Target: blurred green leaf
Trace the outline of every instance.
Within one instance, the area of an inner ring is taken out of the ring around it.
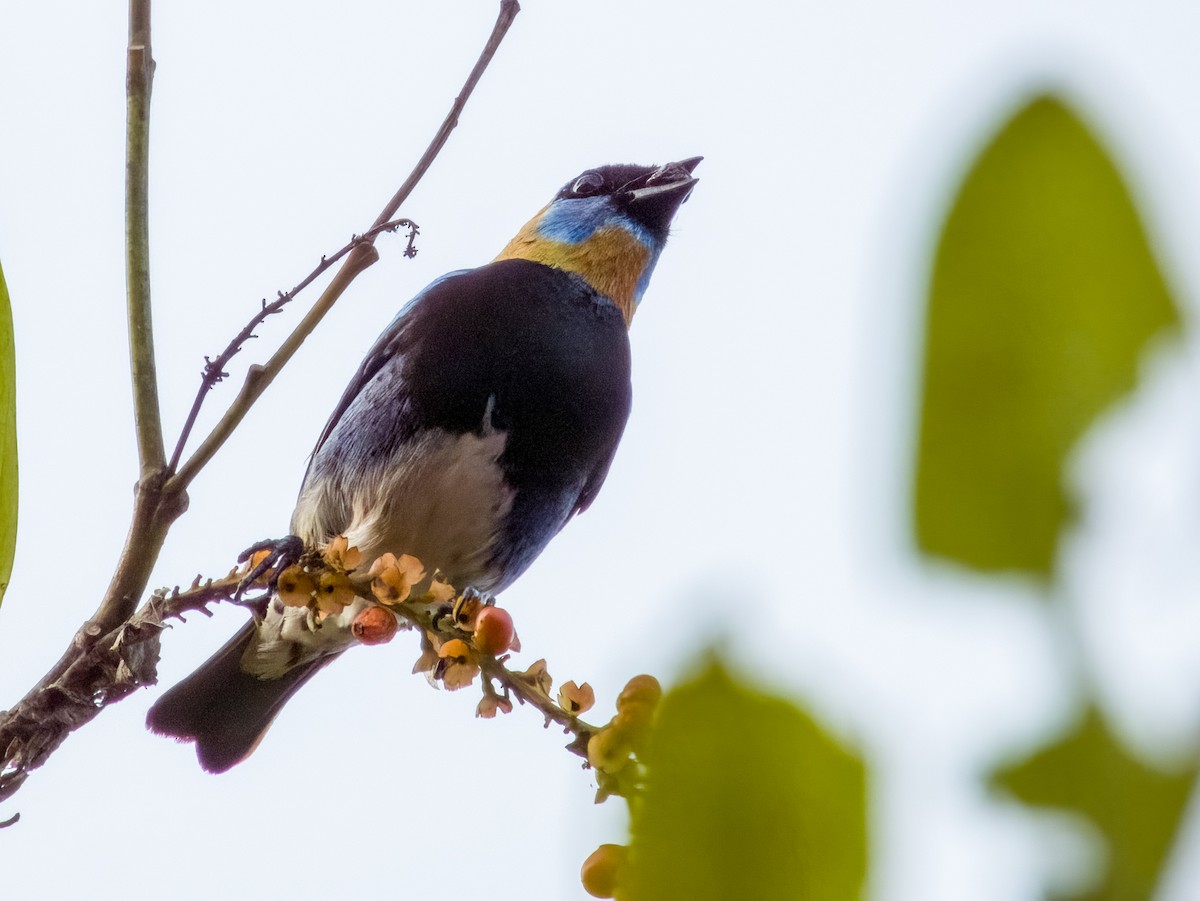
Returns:
[[[1174,773],[1165,773],[1147,766],[1126,752],[1115,740],[1098,712],[1090,708],[1075,732],[1016,766],[997,772],[994,782],[1030,805],[1063,808],[1089,818],[1108,843],[1107,867],[1101,886],[1075,898],[1093,901],[1127,901],[1152,897],[1200,767],[1192,761]]]
[[[1061,528],[1072,512],[1061,481],[1065,455],[1101,411],[1134,385],[1139,358],[1151,337],[1178,326],[1178,316],[1126,188],[1104,149],[1074,114],[1057,99],[1042,96],[1021,110],[982,152],[966,179],[944,225],[933,269],[925,339],[924,382],[915,488],[915,522],[918,545],[925,551],[985,570],[1018,570],[1048,578]]]
[[[628,901],[745,901],[793,899],[856,899],[861,896],[866,866],[866,781],[863,763],[838,745],[793,704],[736,683],[720,663],[714,661],[695,679],[666,694],[646,757],[648,775],[645,795],[632,810]]]
[[[10,303],[2,268],[0,268],[0,601],[2,601],[10,577],[15,547],[17,522],[18,482],[15,407],[15,348]]]

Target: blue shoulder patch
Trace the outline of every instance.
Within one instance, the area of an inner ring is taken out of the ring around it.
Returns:
[[[392,325],[404,318],[408,312],[437,286],[451,279],[473,271],[473,269],[461,269],[449,272],[437,278],[420,291],[401,308],[385,332],[390,331]]]

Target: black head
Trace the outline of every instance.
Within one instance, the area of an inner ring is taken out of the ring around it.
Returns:
[[[565,185],[555,196],[554,201],[589,198],[609,197],[619,209],[654,235],[660,242],[664,240],[672,218],[698,181],[692,173],[703,157],[698,156],[660,166],[644,166],[628,164],[607,165],[585,171]]]

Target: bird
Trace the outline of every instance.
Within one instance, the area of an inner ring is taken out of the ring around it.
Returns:
[[[675,214],[697,184],[698,156],[662,165],[607,164],[585,171],[565,184],[488,264],[443,275],[405,304],[372,346],[336,405],[309,459],[286,539],[258,546],[319,548],[341,535],[369,561],[385,553],[412,555],[456,585],[492,598],[520,576],[568,521],[591,506],[607,476],[630,412],[632,399],[629,327],[664,247]],[[146,715],[150,731],[194,744],[203,770],[223,773],[253,753],[280,709],[307,681],[354,643],[349,627],[354,605],[313,631],[305,608],[284,605],[275,594],[208,662],[162,694]]]

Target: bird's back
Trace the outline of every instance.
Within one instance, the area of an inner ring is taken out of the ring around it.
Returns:
[[[314,455],[293,520],[293,530],[309,544],[319,544],[342,532],[370,558],[384,552],[411,553],[460,584],[497,592],[520,574],[575,511],[587,506],[604,478],[628,416],[630,401],[630,353],[625,323],[619,310],[576,275],[530,261],[507,259],[437,281],[397,318],[375,346],[384,354],[354,383]]]

